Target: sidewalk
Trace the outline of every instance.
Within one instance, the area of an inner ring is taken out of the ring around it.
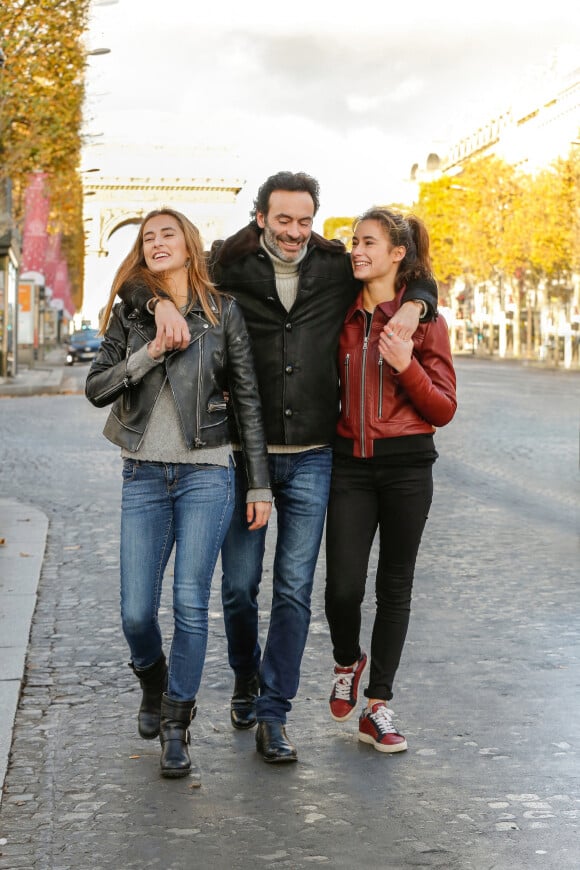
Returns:
[[[24,396],[61,393],[63,381],[67,369],[64,364],[65,352],[64,348],[56,348],[46,353],[44,360],[40,361],[32,368],[23,367],[19,369],[16,375],[12,377],[0,377],[0,397]]]
[[[0,611],[0,803],[2,796],[12,738],[12,731],[22,683],[32,618],[35,609],[37,589],[44,555],[48,524],[47,516],[36,508],[12,500],[0,499],[0,597],[2,604]]]
[[[48,530],[48,520],[45,514],[36,508],[19,502],[0,498],[0,597],[3,603],[0,612],[0,799],[1,803],[11,744],[14,721],[20,695],[32,619],[36,603],[36,597]],[[47,352],[44,359],[31,368],[22,366],[14,377],[0,377],[0,398],[54,394],[68,391],[66,383],[70,370],[64,365],[65,349],[60,347]]]

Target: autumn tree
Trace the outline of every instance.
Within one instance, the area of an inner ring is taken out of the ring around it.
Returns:
[[[330,240],[337,239],[341,241],[349,250],[351,242],[354,217],[333,217],[326,218],[323,225],[323,233],[324,237]]]
[[[559,159],[537,175],[528,192],[526,206],[530,219],[529,265],[534,274],[552,283],[571,283],[572,273],[578,270],[578,254],[576,242],[577,224],[577,170],[574,157]]]
[[[416,213],[426,223],[430,237],[430,249],[434,270],[438,280],[446,284],[463,275],[468,267],[466,252],[466,235],[468,231],[468,223],[469,209],[464,196],[465,188],[459,188],[451,176],[444,176],[429,183],[420,184],[419,198],[415,208]]]
[[[11,179],[13,188],[14,218],[18,227],[22,226],[25,187],[31,171],[39,170],[46,173],[51,203],[50,230],[63,234],[63,249],[67,258],[73,291],[73,300],[79,308],[82,302],[84,247],[82,213],[82,190],[79,172],[86,53],[81,40],[88,18],[89,0],[2,0],[0,7],[0,31],[3,35],[2,49],[5,56],[5,66],[0,78],[0,182]]]
[[[557,160],[535,175],[525,173],[493,156],[465,162],[459,174],[440,178],[421,185],[416,210],[426,222],[430,231],[434,269],[440,281],[452,283],[462,277],[472,286],[482,286],[499,295],[496,299],[502,311],[511,310],[513,354],[520,355],[520,326],[525,322],[527,351],[532,352],[532,335],[539,336],[539,307],[545,300],[556,310],[572,298],[573,279],[580,272],[580,155],[575,148],[567,157]]]
[[[420,185],[418,199],[411,209],[398,207],[403,213],[414,212],[425,221],[430,235],[433,268],[439,284],[441,306],[459,298],[450,294],[460,281],[463,285],[464,301],[473,300],[476,289],[484,295],[489,312],[502,312],[511,323],[510,332],[513,355],[520,355],[522,329],[525,334],[526,351],[531,353],[540,336],[540,307],[547,303],[557,317],[563,306],[569,306],[573,297],[573,285],[580,272],[580,149],[574,146],[568,156],[557,160],[535,175],[524,172],[494,155],[466,161],[456,175],[445,175]],[[334,217],[325,220],[324,233],[327,238],[340,238],[349,246],[353,217]],[[490,349],[494,338],[489,334]]]

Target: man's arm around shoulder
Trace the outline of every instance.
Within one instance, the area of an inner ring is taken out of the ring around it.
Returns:
[[[189,345],[190,335],[186,320],[170,299],[155,296],[147,286],[143,284],[134,285],[124,284],[117,293],[120,297],[129,307],[138,311],[144,316],[154,317],[157,329],[155,344],[162,345],[168,350],[183,350]]]
[[[437,318],[438,287],[434,279],[422,278],[409,283],[402,298],[402,305],[389,322],[388,329],[396,334],[403,340],[409,340],[416,330],[420,321],[428,321]]]

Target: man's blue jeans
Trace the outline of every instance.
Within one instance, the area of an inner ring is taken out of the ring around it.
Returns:
[[[170,464],[124,459],[123,469],[121,532],[121,612],[123,631],[130,648],[133,663],[138,669],[147,668],[158,660],[162,652],[162,638],[158,618],[164,572],[175,544],[173,592],[174,633],[169,656],[168,694],[173,700],[190,701],[196,697],[200,684],[207,646],[208,608],[212,576],[233,510],[234,498],[234,475],[232,467],[186,464]]]
[[[332,453],[331,448],[320,448],[292,454],[270,454],[269,459],[274,502],[277,513],[277,533],[272,580],[273,594],[268,634],[262,658],[258,637],[258,594],[262,573],[267,528],[248,532],[245,514],[245,495],[246,487],[242,457],[236,454],[236,509],[222,549],[222,596],[230,665],[236,674],[245,677],[260,671],[260,695],[257,706],[258,720],[284,722],[298,688],[301,664],[310,622],[313,579],[323,531],[330,484]]]

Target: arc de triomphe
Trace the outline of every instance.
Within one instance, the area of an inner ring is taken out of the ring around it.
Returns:
[[[85,176],[83,184],[85,239],[85,276],[83,316],[96,322],[96,313],[104,301],[104,290],[100,281],[99,259],[108,256],[111,236],[121,227],[139,223],[143,216],[153,209],[165,206],[173,207],[187,215],[199,229],[207,249],[215,239],[224,237],[228,216],[243,185],[241,180],[208,177],[181,178],[91,177]]]

